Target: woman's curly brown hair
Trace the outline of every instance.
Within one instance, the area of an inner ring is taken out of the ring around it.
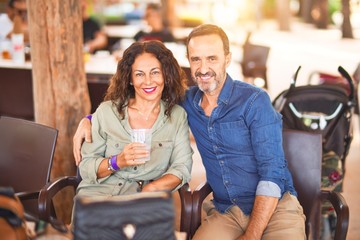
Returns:
[[[161,98],[165,102],[167,103],[165,114],[170,117],[173,106],[182,100],[185,94],[187,87],[186,82],[187,82],[185,74],[170,50],[166,48],[162,42],[158,41],[147,41],[143,42],[135,42],[125,50],[122,58],[118,63],[116,72],[110,81],[110,84],[107,90],[104,100],[110,100],[117,105],[117,108],[121,116],[124,117],[124,110],[128,103],[128,100],[135,97],[135,91],[134,86],[130,85],[132,72],[132,66],[136,58],[143,53],[149,53],[154,55],[159,61],[161,65],[164,82],[164,87]]]

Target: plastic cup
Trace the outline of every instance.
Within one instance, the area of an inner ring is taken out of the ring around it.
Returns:
[[[131,133],[131,141],[134,142],[142,143],[146,144],[145,149],[149,151],[150,153],[151,147],[151,143],[152,133],[151,129],[133,129]],[[141,162],[150,160],[150,155],[149,153],[148,157],[135,159],[134,161],[141,161]]]

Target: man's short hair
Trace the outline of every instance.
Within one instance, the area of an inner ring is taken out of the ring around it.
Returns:
[[[218,26],[211,24],[203,24],[194,28],[189,35],[186,41],[186,45],[188,48],[189,41],[194,37],[208,35],[214,34],[219,36],[221,39],[223,43],[223,47],[225,55],[228,55],[230,52],[229,41],[228,37],[223,29]]]

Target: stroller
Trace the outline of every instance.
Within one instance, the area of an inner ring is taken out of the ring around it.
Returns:
[[[290,85],[289,89],[282,92],[274,99],[273,104],[276,110],[283,115],[283,127],[286,128],[321,133],[323,137],[323,147],[324,153],[333,151],[341,160],[341,166],[344,170],[345,164],[345,159],[348,153],[352,139],[352,133],[351,120],[355,106],[354,85],[352,79],[348,73],[340,66],[338,70],[343,77],[348,81],[348,89],[338,85],[332,85],[328,84],[318,85],[295,86],[298,73],[301,67],[298,68]]]
[[[345,160],[349,150],[352,139],[352,126],[351,119],[356,105],[355,98],[354,84],[352,79],[348,73],[339,65],[338,71],[346,81],[345,88],[343,84],[326,84],[314,85],[296,86],[296,82],[297,76],[301,67],[298,68],[291,82],[289,89],[282,92],[273,100],[273,105],[275,109],[283,115],[283,128],[292,129],[318,133],[322,133],[323,145],[323,156],[321,185],[322,189],[342,192],[342,182],[345,172]],[[325,204],[322,207],[323,216],[326,216],[329,222],[330,230],[334,230],[336,219],[334,211]]]

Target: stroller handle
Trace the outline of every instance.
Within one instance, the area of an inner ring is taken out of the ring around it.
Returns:
[[[298,74],[301,68],[301,64],[297,69],[291,81],[290,89],[294,88],[296,84]]]
[[[348,81],[350,89],[349,100],[352,101],[353,101],[354,97],[354,85],[353,81],[351,77],[345,69],[341,66],[339,66],[338,69],[338,71],[341,75],[343,77]]]
[[[354,99],[354,92],[355,90],[353,81],[351,77],[345,69],[341,66],[340,67],[339,65],[338,70],[341,75],[341,76],[345,78],[349,84],[350,91],[349,96],[349,101],[351,101],[351,103]],[[291,82],[289,90],[290,91],[295,88],[296,83],[298,74],[301,68],[301,66],[299,66],[296,71],[292,79],[291,78]]]

